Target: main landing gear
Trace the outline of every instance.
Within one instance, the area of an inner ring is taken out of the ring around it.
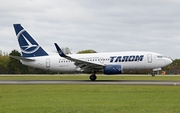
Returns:
[[[89,77],[91,81],[95,81],[97,77],[95,73],[95,70],[92,75],[89,76],[91,77]]]
[[[91,76],[89,77],[91,81],[95,81],[97,77],[95,74],[91,74],[93,75],[89,75]]]

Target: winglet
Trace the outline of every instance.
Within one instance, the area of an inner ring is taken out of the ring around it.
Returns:
[[[58,53],[61,57],[67,57],[63,52],[59,46],[58,47],[57,43],[54,43]]]

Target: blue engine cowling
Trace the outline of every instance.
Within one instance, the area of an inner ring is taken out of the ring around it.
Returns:
[[[122,66],[120,65],[107,65],[105,66],[104,67],[104,74],[122,74],[123,72]]]

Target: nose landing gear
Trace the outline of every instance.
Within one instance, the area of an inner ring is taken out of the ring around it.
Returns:
[[[151,75],[153,77],[155,77],[155,72],[152,72]]]
[[[158,71],[161,71],[161,68],[155,68],[157,69],[153,69],[151,74],[153,78],[154,76],[155,78],[156,73],[159,74],[160,72]]]

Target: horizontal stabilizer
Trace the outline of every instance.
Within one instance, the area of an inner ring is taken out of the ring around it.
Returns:
[[[14,56],[10,55],[9,57],[19,60],[30,61],[35,61],[35,59],[31,58],[26,58],[19,56]]]

